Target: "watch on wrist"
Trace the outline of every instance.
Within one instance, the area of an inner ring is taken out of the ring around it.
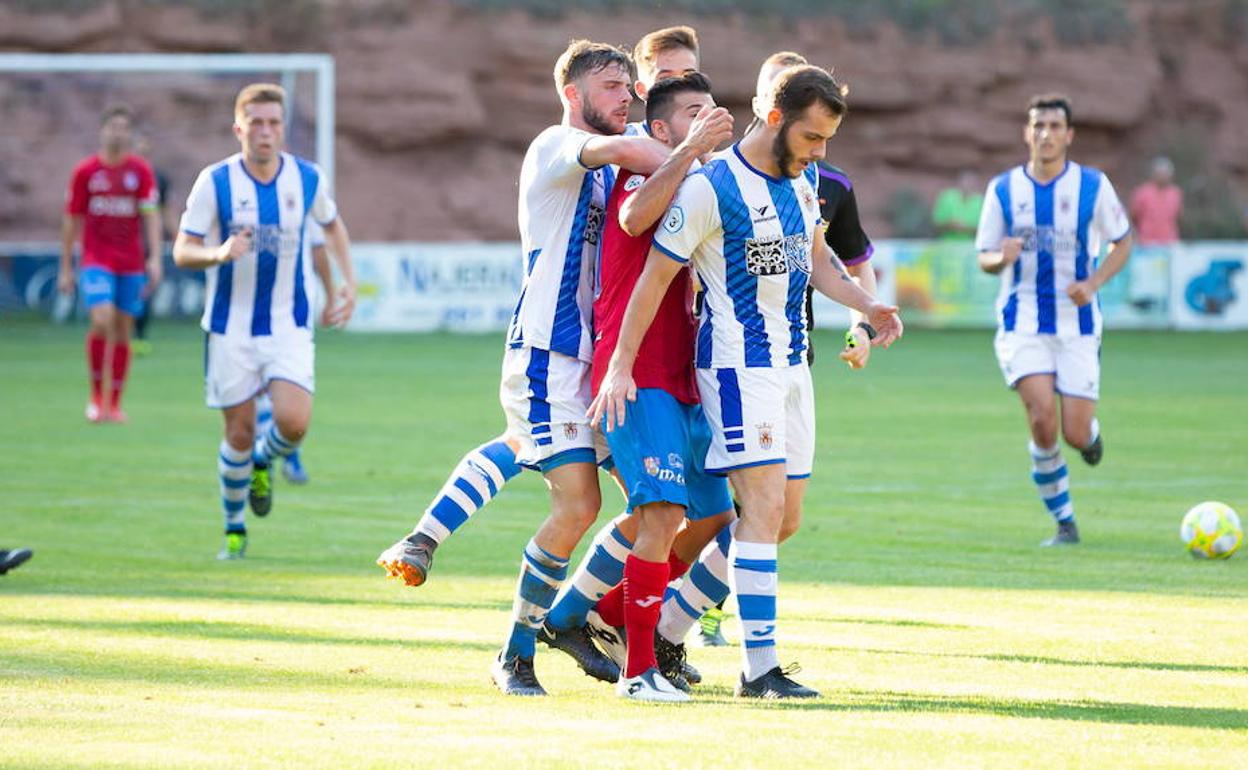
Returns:
[[[857,328],[861,328],[866,334],[869,341],[873,341],[878,336],[878,332],[872,325],[865,321],[862,321],[857,324]]]

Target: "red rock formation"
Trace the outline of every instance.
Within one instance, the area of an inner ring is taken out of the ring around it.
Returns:
[[[964,167],[988,176],[1023,159],[1022,107],[1031,93],[1060,89],[1074,98],[1078,133],[1073,156],[1108,171],[1123,194],[1144,175],[1148,157],[1180,137],[1206,155],[1204,173],[1222,173],[1241,186],[1248,181],[1248,49],[1225,1],[1130,2],[1130,33],[1109,43],[1067,46],[1045,20],[1007,25],[977,45],[945,46],[932,35],[915,36],[888,25],[853,32],[835,17],[791,20],[628,12],[601,18],[574,11],[554,19],[509,12],[474,12],[445,0],[405,4],[382,0],[295,0],[242,3],[224,16],[204,16],[191,3],[174,7],[130,0],[100,0],[73,14],[46,10],[57,2],[0,5],[0,49],[12,51],[236,52],[327,50],[337,59],[337,194],[356,238],[368,240],[514,239],[515,182],[524,148],[533,135],[560,117],[550,67],[570,37],[586,36],[628,46],[649,29],[676,23],[693,23],[703,38],[703,67],[715,84],[717,96],[745,124],[758,63],[774,49],[799,50],[850,84],[851,113],[830,149],[831,159],[852,173],[869,230],[887,236],[886,207],[895,191],[911,188],[929,200]],[[126,100],[136,107],[155,143],[155,160],[172,178],[174,208],[179,208],[198,168],[237,149],[229,130],[233,94],[245,79],[178,76],[122,79],[98,75],[27,77],[0,75],[0,240],[54,239],[64,181],[74,163],[95,147],[96,115],[110,101]],[[297,92],[300,117],[292,132],[295,149],[310,151],[310,82]]]

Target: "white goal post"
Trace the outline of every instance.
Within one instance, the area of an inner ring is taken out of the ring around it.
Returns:
[[[59,54],[45,53],[0,53],[0,75],[16,73],[59,73],[74,72],[97,73],[140,73],[159,74],[182,73],[214,74],[260,72],[279,72],[290,103],[285,111],[288,117],[294,115],[295,76],[300,73],[309,73],[315,76],[315,148],[316,160],[332,182],[334,178],[334,114],[335,70],[333,58],[327,54],[171,54],[145,53]]]

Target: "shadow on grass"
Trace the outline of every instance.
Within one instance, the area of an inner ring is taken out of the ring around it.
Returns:
[[[357,690],[391,689],[429,693],[435,691],[460,692],[461,683],[442,684],[417,675],[391,676],[370,671],[367,663],[354,661],[346,650],[338,655],[332,669],[317,662],[318,669],[294,668],[300,660],[287,655],[279,657],[257,657],[249,653],[241,656],[246,662],[235,663],[187,658],[164,658],[147,654],[92,651],[86,660],[68,656],[63,652],[19,652],[7,652],[0,661],[0,678],[14,683],[23,679],[49,679],[60,685],[75,681],[90,681],[179,685],[188,687],[265,688],[294,691],[312,689]],[[415,641],[405,643],[401,654],[410,655],[414,662],[427,655],[463,652],[464,645],[450,642]],[[480,655],[482,672],[488,664],[488,655]],[[490,653],[498,650],[496,645],[483,645]]]
[[[1248,710],[1239,709],[1174,706],[1089,700],[1030,700],[999,698],[986,696],[951,696],[900,692],[849,690],[830,693],[821,698],[805,701],[769,701],[763,707],[787,710],[871,711],[887,712],[960,713],[1009,717],[1126,724],[1140,724],[1215,729],[1248,732]],[[698,701],[752,708],[761,707],[759,702],[734,699],[726,688],[714,687],[706,690],[712,697],[699,697]]]
[[[259,603],[286,603],[373,609],[482,610],[508,612],[512,606],[510,594],[497,601],[460,601],[440,600],[432,592],[422,592],[419,596],[409,592],[410,599],[381,600],[374,598],[351,598],[339,596],[294,594],[277,591],[270,593],[211,588],[125,587],[112,586],[98,589],[83,587],[59,590],[54,587],[43,585],[33,592],[9,591],[0,594],[13,596],[86,597],[122,601],[149,599],[190,599],[208,601],[229,601]]]
[[[888,649],[843,647],[821,647],[817,649],[885,655],[969,659],[1019,663],[1079,667],[1131,669],[1135,670],[1248,674],[1248,666],[1148,661],[1106,661],[1067,659],[1054,657],[1025,655],[928,652]]]
[[[448,649],[496,652],[499,645],[491,643],[464,641],[434,641],[408,638],[371,636],[337,636],[312,633],[303,630],[246,623],[170,620],[132,621],[120,620],[18,619],[5,622],[7,627],[54,628],[129,634],[151,637],[183,637],[197,639],[214,639],[293,643],[298,644],[322,644],[425,648],[442,647]]]

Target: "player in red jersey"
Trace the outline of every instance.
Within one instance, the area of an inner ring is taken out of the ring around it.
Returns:
[[[655,322],[642,340],[618,339],[630,299],[646,264],[655,226],[694,161],[732,137],[732,118],[725,109],[715,107],[706,78],[697,72],[657,82],[647,96],[647,124],[653,136],[674,149],[668,160],[648,178],[622,171],[608,202],[599,277],[601,288],[594,306],[595,344],[591,383],[596,393],[618,344],[633,349],[638,398],[629,405],[629,420],[605,430],[615,465],[625,485],[635,531],[632,550],[625,563],[623,589],[627,658],[616,692],[632,699],[677,702],[689,699],[659,669],[654,642],[665,588],[671,576],[671,561],[676,560],[683,571],[689,564],[672,555],[672,547],[686,516],[691,530],[705,528],[698,550],[731,518],[731,500],[725,479],[704,473],[701,466],[710,434],[700,410],[693,374],[694,321],[692,315],[692,276],[685,270],[651,308]]]
[[[61,231],[61,251],[58,290],[69,295],[78,283],[89,313],[90,325],[85,344],[92,392],[86,410],[87,420],[125,422],[121,400],[130,360],[130,339],[135,318],[142,310],[145,286],[161,280],[161,241],[155,177],[147,161],[129,152],[132,143],[133,115],[126,106],[112,106],[102,114],[99,152],[79,162],[71,177]],[[75,277],[73,249],[81,236],[81,268]],[[149,245],[145,262],[143,242]]]

